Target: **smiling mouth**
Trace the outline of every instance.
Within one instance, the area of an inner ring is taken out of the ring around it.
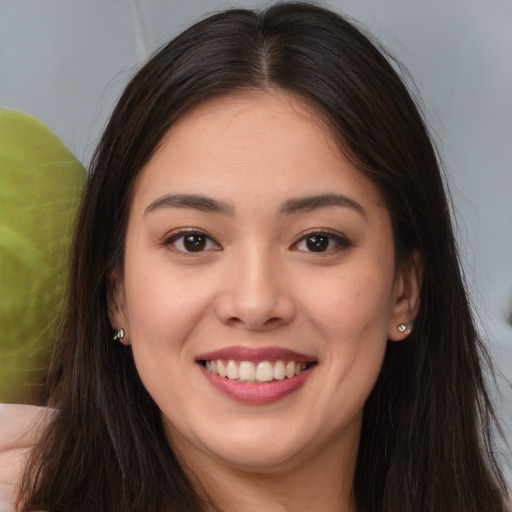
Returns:
[[[224,378],[241,383],[249,384],[256,383],[270,383],[287,379],[291,379],[310,369],[317,364],[315,361],[304,361],[282,360],[271,361],[267,360],[259,362],[216,359],[198,361],[207,371],[222,378]]]

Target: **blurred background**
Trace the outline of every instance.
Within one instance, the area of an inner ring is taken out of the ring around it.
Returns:
[[[422,104],[447,172],[447,180],[452,194],[458,235],[467,279],[484,338],[488,343],[499,372],[496,394],[507,437],[512,442],[512,389],[506,380],[512,381],[512,213],[512,0],[331,0],[322,4],[357,19],[408,68],[415,82],[409,85]],[[159,47],[190,24],[215,11],[233,6],[260,8],[272,3],[255,0],[224,1],[210,0],[0,0],[0,107],[24,111],[44,122],[86,167],[116,99],[135,70]],[[500,451],[511,462],[510,451],[502,445]],[[509,482],[512,478],[512,471],[508,470]]]

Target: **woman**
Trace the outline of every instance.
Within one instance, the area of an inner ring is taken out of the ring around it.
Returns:
[[[446,199],[434,149],[418,111],[402,82],[376,45],[346,20],[326,10],[305,4],[280,4],[260,14],[243,10],[226,11],[195,25],[160,51],[131,81],[117,105],[97,151],[79,215],[73,249],[68,300],[62,335],[50,377],[48,426],[31,454],[19,493],[19,510],[226,511],[275,510],[505,512],[503,480],[492,455],[491,408],[481,372],[481,347],[471,316],[458,262]]]

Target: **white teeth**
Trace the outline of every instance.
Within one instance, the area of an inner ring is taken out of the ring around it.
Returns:
[[[285,373],[286,377],[291,378],[295,375],[295,362],[293,361],[289,361],[286,367]]]
[[[274,374],[272,366],[269,361],[265,361],[259,363],[256,370],[256,380],[263,382],[268,382],[273,380],[273,374]]]
[[[254,363],[246,361],[242,361],[239,366],[238,373],[239,371],[239,379],[245,381],[254,381],[256,378],[256,371]]]
[[[274,380],[282,380],[286,378],[290,379],[299,375],[306,369],[307,364],[303,362],[288,361],[278,360],[273,363],[269,361],[263,361],[256,364],[250,361],[238,361],[234,360],[224,361],[219,359],[206,361],[205,366],[206,370],[223,378],[226,377],[231,380],[237,380],[244,383],[263,382],[270,382]]]
[[[226,377],[226,370],[222,362],[223,361],[218,360],[217,363],[217,367],[218,375],[221,377]]]
[[[275,380],[280,380],[284,379],[285,375],[285,366],[283,361],[280,360],[275,363],[274,368],[273,376]]]
[[[230,360],[227,365],[226,372],[227,377],[232,380],[235,380],[239,378],[239,373],[237,364],[232,360]]]

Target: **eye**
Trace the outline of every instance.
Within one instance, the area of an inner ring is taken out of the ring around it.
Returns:
[[[184,231],[181,231],[172,235],[166,239],[163,243],[164,246],[170,246],[177,251],[187,253],[197,253],[210,250],[220,250],[220,246],[210,237],[203,232],[199,231],[188,230]]]
[[[322,253],[334,251],[349,247],[350,243],[346,238],[336,233],[323,231],[319,232],[311,232],[301,238],[292,246],[292,249],[308,252]]]

